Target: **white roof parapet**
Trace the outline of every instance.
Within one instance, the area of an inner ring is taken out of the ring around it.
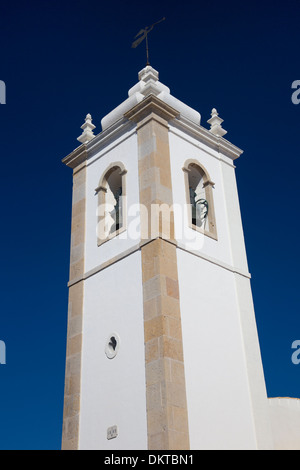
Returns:
[[[226,130],[222,128],[222,125],[223,119],[220,118],[216,109],[214,108],[213,107],[211,114],[212,117],[207,121],[210,126],[210,132],[219,137],[223,137],[227,132]]]
[[[124,114],[146,97],[152,94],[156,96],[164,102],[173,107],[183,116],[187,118],[197,125],[200,125],[201,117],[199,113],[170,94],[170,89],[159,81],[159,74],[155,69],[150,66],[147,66],[138,73],[139,82],[132,87],[128,92],[128,98],[116,108],[107,115],[101,120],[102,129],[104,130],[123,117]]]
[[[137,92],[136,92],[126,100],[123,102],[112,111],[104,117],[102,118],[101,123],[102,129],[103,131],[107,129],[109,127],[114,124],[120,119],[122,118],[124,114],[144,99],[144,97],[141,93]]]
[[[86,143],[93,139],[95,136],[93,132],[96,126],[92,123],[92,118],[90,114],[87,114],[85,120],[85,122],[81,127],[83,130],[82,134],[77,138],[78,141],[85,144]]]

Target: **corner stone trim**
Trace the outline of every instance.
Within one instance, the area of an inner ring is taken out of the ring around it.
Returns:
[[[188,421],[184,367],[177,265],[176,244],[166,240],[163,231],[163,224],[156,221],[159,231],[159,238],[150,240],[141,246],[143,294],[146,385],[148,450],[189,450]],[[124,116],[137,123],[139,171],[140,202],[149,209],[151,204],[164,203],[171,206],[173,201],[172,192],[168,127],[168,121],[178,115],[177,111],[170,107],[154,96],[150,95]],[[141,219],[141,230],[143,234],[143,226],[151,227],[151,220],[145,221]],[[174,221],[171,221],[171,233],[167,235],[174,241]]]
[[[83,308],[84,280],[69,286],[68,323],[66,361],[65,382],[64,407],[62,442],[62,450],[74,450],[78,449],[79,443],[79,427],[81,372],[82,340]],[[86,168],[84,164],[79,171],[74,171],[73,178],[73,194],[72,217],[71,242],[70,279],[70,283],[75,279],[83,276],[84,272],[85,212]]]

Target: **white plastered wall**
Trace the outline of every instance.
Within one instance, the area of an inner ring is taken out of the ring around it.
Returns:
[[[205,146],[171,126],[170,139],[172,181],[175,210],[175,231],[177,241],[180,247],[177,251],[183,340],[191,446],[194,449],[268,449],[273,447],[268,411],[268,406],[253,305],[238,197],[233,162],[228,158]],[[182,218],[176,211],[186,203],[186,194],[182,168],[188,159],[198,161],[204,167],[215,184],[213,194],[217,233],[217,240],[196,232],[190,229],[182,235]],[[190,237],[193,231],[194,241],[187,240],[186,234]]]
[[[90,157],[87,164],[85,264],[85,274],[87,278],[84,283],[83,332],[81,392],[79,433],[79,449],[147,449],[145,369],[141,253],[135,250],[140,241],[139,222],[138,212],[132,210],[139,202],[137,138],[134,128],[122,133],[118,138],[114,138]],[[95,192],[103,175],[108,167],[120,161],[126,169],[127,210],[131,208],[127,222],[127,230],[132,221],[134,232],[128,236],[128,230],[98,246],[96,229],[98,196]],[[121,339],[117,355],[111,360],[105,354],[106,342],[114,332]],[[115,424],[118,428],[118,437],[110,440],[107,439],[107,429]]]
[[[256,449],[256,443],[243,341],[235,292],[234,274],[211,263],[181,250],[177,250],[182,327],[190,436],[191,449]]]
[[[180,131],[171,127],[169,134],[171,161],[171,168],[173,191],[173,197],[175,221],[175,230],[176,240],[187,248],[192,250],[194,249],[211,258],[217,259],[227,265],[232,265],[232,257],[230,246],[229,230],[226,218],[226,209],[223,188],[223,178],[220,163],[217,152],[212,150],[205,150],[203,145],[199,144],[195,139],[191,138],[187,140],[185,135]],[[183,233],[182,209],[186,204],[186,189],[184,183],[184,173],[182,169],[185,163],[189,158],[198,161],[204,167],[215,184],[212,192],[213,194],[218,242],[209,237],[205,237],[200,233],[186,226]]]
[[[82,379],[79,445],[80,449],[105,449],[109,450],[124,449],[147,449],[147,443],[145,372],[142,284],[141,253],[138,251],[98,273],[85,281],[82,360]],[[105,351],[106,341],[112,333],[117,333],[120,339],[120,345],[117,355],[112,359],[107,358]],[[107,440],[107,428],[118,425],[118,438]]]
[[[132,130],[127,132],[118,139],[107,145],[88,160],[87,166],[86,201],[86,230],[85,253],[85,272],[92,270],[113,258],[130,249],[140,242],[140,233],[138,208],[139,198],[138,173],[137,144],[136,131]],[[126,180],[127,196],[126,205],[129,210],[129,214],[127,220],[127,227],[131,227],[130,237],[128,230],[115,237],[99,246],[97,246],[97,218],[98,196],[94,191],[99,185],[100,179],[108,167],[112,164],[118,162],[122,162],[127,172],[125,176]]]
[[[300,400],[291,398],[273,398],[268,400],[270,417],[274,441],[274,446],[276,450],[300,450]]]

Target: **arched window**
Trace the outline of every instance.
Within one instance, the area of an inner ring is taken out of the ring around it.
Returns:
[[[213,238],[217,239],[216,226],[212,191],[214,184],[211,180],[206,170],[197,162],[193,160],[188,160],[183,168],[185,178],[186,196],[188,208],[188,221],[191,228],[201,232]]]
[[[115,163],[108,168],[103,176],[101,177],[99,185],[95,190],[98,195],[98,214],[97,233],[98,245],[116,236],[126,229],[126,221],[125,198],[126,193],[125,176],[127,172],[122,163]]]

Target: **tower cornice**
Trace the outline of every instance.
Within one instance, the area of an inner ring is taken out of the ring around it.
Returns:
[[[64,158],[63,157],[62,162],[71,168],[75,168],[82,163],[87,159],[88,152],[87,151],[87,144],[82,144],[74,150],[68,155]]]
[[[86,143],[81,145],[74,150],[72,152],[62,159],[62,163],[74,169],[89,157],[94,154],[102,148],[107,146],[132,128],[133,124],[123,117],[115,123],[95,136],[93,139]]]
[[[150,115],[153,119],[153,116],[158,116],[162,119],[168,122],[173,119],[179,116],[180,112],[175,109],[157,97],[152,93],[143,100],[128,111],[124,115],[125,118],[136,123],[140,125],[146,123]]]
[[[207,129],[200,125],[195,124],[186,118],[181,116],[172,121],[172,125],[178,129],[182,130],[187,134],[202,142],[211,148],[225,155],[233,160],[237,159],[242,155],[243,151],[241,149],[222,137],[217,136],[211,133],[211,131]]]
[[[119,134],[120,136],[129,130],[133,123],[140,127],[147,123],[150,119],[154,119],[163,125],[168,126],[170,122],[176,128],[185,132],[185,133],[207,145],[214,150],[223,154],[233,160],[238,159],[243,152],[241,149],[222,137],[215,135],[209,130],[200,125],[196,124],[189,119],[182,115],[182,113],[153,94],[150,94],[124,114],[122,118],[109,127],[98,134],[90,141],[79,146],[61,161],[68,166],[74,169],[83,163],[90,155],[95,153],[101,148],[108,145],[110,141],[115,140]]]

